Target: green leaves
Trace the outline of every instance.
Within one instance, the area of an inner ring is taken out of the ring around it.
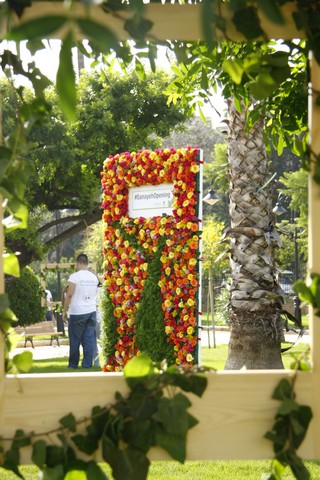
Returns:
[[[13,357],[12,362],[12,363],[16,368],[18,372],[28,372],[30,369],[32,365],[32,353],[28,351],[24,351],[23,353],[18,354]]]
[[[37,440],[33,445],[32,452],[32,459],[33,463],[41,469],[42,469],[45,464],[46,458],[46,445],[45,441],[41,440]]]
[[[238,31],[244,35],[248,40],[253,39],[261,37],[263,35],[263,31],[260,25],[260,21],[257,12],[256,8],[250,6],[250,7],[240,9],[236,11],[233,17],[233,21]]]
[[[264,436],[272,442],[275,455],[275,460],[273,466],[273,473],[264,478],[271,480],[281,480],[283,471],[286,466],[290,467],[297,480],[309,480],[310,476],[309,472],[296,452],[304,439],[310,422],[312,417],[312,413],[310,407],[305,405],[300,405],[296,402],[293,388],[294,384],[294,378],[289,379],[282,379],[274,390],[272,398],[282,401],[276,413],[275,420],[272,430],[266,433]]]
[[[301,300],[311,305],[314,309],[317,316],[320,316],[320,275],[315,273],[311,273],[309,282],[307,283],[302,280],[299,280],[294,284],[293,289],[298,295]]]
[[[69,414],[65,416],[60,419],[60,424],[65,428],[72,432],[76,432],[76,419],[72,413]]]
[[[264,54],[252,53],[244,57],[242,60],[236,57],[230,59],[226,59],[223,63],[223,68],[225,72],[229,74],[233,81],[238,85],[245,83],[247,88],[252,96],[257,100],[262,100],[271,96],[281,83],[285,81],[290,74],[289,59],[288,53],[279,51],[268,54]]]
[[[16,255],[12,254],[3,254],[4,266],[4,273],[8,275],[13,275],[11,276],[19,277],[20,273],[20,269],[18,260]]]
[[[126,381],[130,388],[134,388],[138,384],[145,381],[147,377],[154,373],[154,369],[152,361],[150,357],[145,353],[143,352],[138,355],[134,357],[128,362],[124,368],[124,373]]]
[[[91,41],[99,48],[101,52],[106,54],[110,53],[111,49],[117,49],[119,45],[119,41],[112,31],[106,27],[88,18],[81,19],[77,19],[77,23],[80,28],[84,34],[85,38]]]
[[[71,32],[69,32],[63,41],[61,46],[59,66],[56,79],[56,87],[61,107],[66,117],[70,121],[74,121],[76,118],[76,105],[77,101],[75,79],[75,73],[72,60],[72,56],[73,38]]]
[[[22,23],[17,26],[12,28],[10,32],[6,35],[6,39],[16,41],[42,39],[48,37],[62,27],[68,21],[68,17],[64,15],[47,15],[47,16],[38,18]]]

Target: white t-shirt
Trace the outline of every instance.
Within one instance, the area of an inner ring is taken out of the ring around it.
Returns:
[[[80,270],[70,275],[68,281],[76,285],[69,307],[69,314],[74,315],[78,315],[90,313],[96,310],[96,297],[98,289],[98,280],[97,276],[93,273],[87,270]]]

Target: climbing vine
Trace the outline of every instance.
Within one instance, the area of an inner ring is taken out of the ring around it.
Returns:
[[[142,353],[128,362],[124,369],[124,375],[130,391],[126,396],[116,392],[114,402],[110,405],[93,407],[90,416],[78,420],[71,412],[61,418],[56,429],[49,432],[28,432],[18,429],[12,439],[2,439],[2,442],[12,441],[9,449],[0,448],[0,466],[15,473],[19,478],[24,479],[19,469],[20,461],[20,451],[25,447],[32,448],[32,460],[42,473],[42,479],[61,479],[84,478],[88,480],[100,480],[108,479],[96,460],[92,459],[88,461],[83,460],[82,454],[91,456],[99,451],[104,461],[110,464],[114,480],[146,480],[150,463],[148,453],[151,447],[157,446],[167,451],[172,458],[182,463],[186,460],[186,443],[188,431],[199,422],[188,411],[191,403],[188,397],[180,391],[189,392],[201,397],[206,388],[207,378],[196,368],[160,365],[152,362],[146,354]]]
[[[275,417],[275,421],[271,430],[266,433],[265,437],[273,443],[274,457],[271,466],[271,472],[263,477],[264,480],[281,480],[288,466],[297,480],[310,480],[310,474],[307,468],[298,454],[297,451],[304,439],[310,422],[312,418],[312,412],[310,407],[306,405],[301,405],[297,402],[294,388],[297,377],[297,370],[309,370],[308,361],[304,353],[299,358],[295,359],[294,364],[295,371],[292,376],[281,380],[273,392],[272,398],[280,402]]]

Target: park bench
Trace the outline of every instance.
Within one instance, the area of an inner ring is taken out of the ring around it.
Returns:
[[[50,337],[50,347],[55,339],[59,347],[60,345],[59,340],[59,336],[63,335],[63,332],[58,332],[55,323],[52,319],[51,321],[45,321],[39,322],[35,324],[24,326],[15,327],[15,332],[23,336],[25,340],[24,347],[26,346],[29,341],[34,349],[33,337],[46,336]]]

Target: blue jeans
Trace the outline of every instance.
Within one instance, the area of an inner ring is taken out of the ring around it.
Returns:
[[[83,353],[82,368],[92,368],[95,342],[96,313],[95,311],[87,314],[77,315],[70,315],[68,323],[69,340],[70,344],[69,353],[69,361],[68,368],[78,368],[80,353],[80,344],[83,348]]]

